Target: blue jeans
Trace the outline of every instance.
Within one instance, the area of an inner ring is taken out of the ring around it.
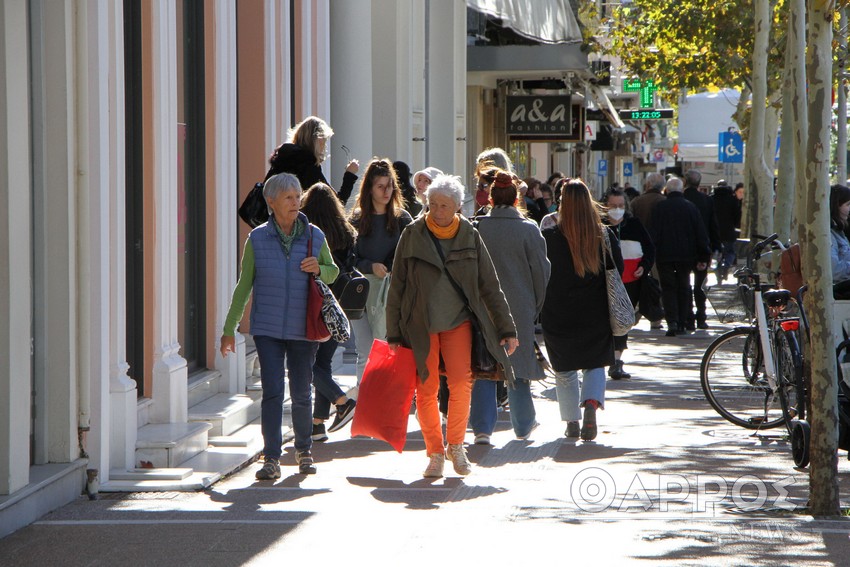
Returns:
[[[331,403],[345,395],[343,391],[333,378],[332,367],[332,360],[339,343],[332,339],[319,344],[313,368],[313,384],[316,390],[313,408],[313,418],[324,420],[329,419]]]
[[[564,371],[556,372],[556,392],[562,421],[580,421],[582,416],[580,408],[586,400],[592,399],[599,402],[600,407],[604,407],[604,399],[606,387],[606,380],[604,368],[582,369],[583,380],[579,380],[577,370]]]
[[[475,434],[483,433],[491,436],[496,426],[498,408],[497,407],[496,392],[497,382],[489,380],[476,380],[473,386],[469,422]],[[517,437],[522,437],[528,435],[536,420],[536,414],[530,390],[530,381],[516,378],[514,386],[508,385],[507,389],[511,421],[514,432]]]
[[[724,272],[724,274],[727,273],[730,267],[735,264],[736,260],[735,248],[736,240],[722,242],[722,248],[720,260],[718,268]]]
[[[312,379],[312,368],[318,343],[304,340],[283,340],[265,336],[253,336],[261,368],[262,399],[261,404],[261,427],[264,443],[263,457],[279,459],[282,452],[282,427],[285,375],[287,369],[289,374],[293,429],[295,436],[295,448],[298,452],[309,450],[312,445],[311,391]]]

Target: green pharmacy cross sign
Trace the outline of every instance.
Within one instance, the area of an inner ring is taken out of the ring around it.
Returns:
[[[652,108],[654,105],[654,96],[657,89],[652,79],[644,81],[637,79],[624,79],[622,88],[623,92],[640,92],[640,108]]]

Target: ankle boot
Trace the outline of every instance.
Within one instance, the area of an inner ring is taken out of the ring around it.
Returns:
[[[623,380],[631,378],[631,375],[624,370],[623,366],[624,364],[622,360],[616,361],[617,371],[619,375],[619,379]]]

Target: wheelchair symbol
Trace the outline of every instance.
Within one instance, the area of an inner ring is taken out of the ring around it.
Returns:
[[[740,152],[732,140],[731,139],[725,148],[725,152],[727,156],[732,157],[740,155]]]

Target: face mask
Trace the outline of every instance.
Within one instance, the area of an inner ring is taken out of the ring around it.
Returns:
[[[610,208],[607,214],[609,218],[616,221],[622,219],[625,213],[625,208]]]

